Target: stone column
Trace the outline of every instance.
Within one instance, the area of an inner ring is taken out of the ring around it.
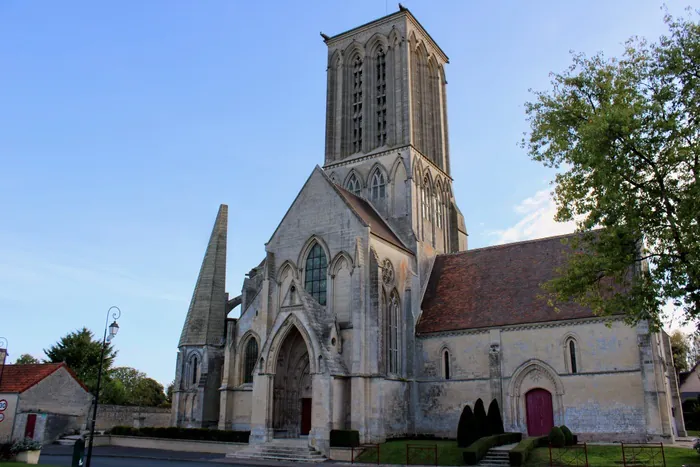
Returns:
[[[274,378],[274,374],[260,374],[254,373],[253,391],[251,397],[252,404],[250,444],[259,444],[271,441],[274,436],[274,430],[272,426],[273,394]]]
[[[309,445],[325,455],[330,454],[330,432],[332,424],[333,414],[333,389],[330,376],[326,370],[323,374],[319,373],[312,375],[312,386],[313,390],[311,430],[309,434]]]
[[[652,338],[647,321],[642,321],[637,326],[637,337],[639,350],[641,374],[644,400],[646,434],[647,440],[651,438],[660,436],[664,433],[661,421],[660,406],[654,364],[655,357],[653,351]]]
[[[502,382],[501,360],[500,339],[500,330],[490,330],[490,337],[489,362],[489,373],[491,394],[491,398],[497,400],[499,408],[503,414],[503,405]],[[487,404],[491,404],[489,400]]]

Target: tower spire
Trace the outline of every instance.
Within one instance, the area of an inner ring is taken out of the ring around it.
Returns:
[[[219,209],[202,264],[180,338],[179,346],[192,345],[219,345],[224,333],[226,314],[226,295],[225,291],[226,271],[226,253],[228,205],[222,204]]]

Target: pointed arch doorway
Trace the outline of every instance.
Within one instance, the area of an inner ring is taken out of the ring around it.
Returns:
[[[309,353],[303,337],[294,325],[285,338],[279,349],[275,370],[273,396],[273,422],[274,436],[281,438],[296,438],[308,435],[311,428],[312,396],[312,383],[310,373]]]

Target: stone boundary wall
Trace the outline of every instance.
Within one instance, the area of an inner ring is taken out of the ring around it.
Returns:
[[[193,440],[156,438],[146,437],[116,436],[105,435],[105,436],[95,436],[95,446],[113,446],[155,449],[185,452],[194,452],[220,454],[232,454],[239,450],[248,446],[248,443],[237,443]]]
[[[110,405],[99,405],[97,413],[96,426],[96,430],[106,430],[116,426],[145,427],[166,427],[170,426],[170,420],[171,408]]]

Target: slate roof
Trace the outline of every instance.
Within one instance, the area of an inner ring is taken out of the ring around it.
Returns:
[[[554,277],[558,267],[566,262],[565,251],[568,247],[562,243],[562,239],[573,236],[573,234],[470,250],[458,253],[437,256],[422,302],[422,314],[417,326],[417,334],[502,326],[593,317],[593,312],[574,303],[558,305],[558,312],[541,298],[543,292],[540,285]]]
[[[0,393],[21,393],[29,389],[44,379],[52,374],[60,368],[64,367],[75,380],[87,391],[87,387],[82,383],[71,369],[64,363],[47,363],[43,364],[32,364],[4,365],[1,371],[0,388]]]
[[[357,214],[361,218],[364,223],[370,227],[371,232],[380,238],[400,248],[410,252],[410,251],[387,224],[381,216],[368,201],[330,182],[333,187],[339,192],[344,199]]]

